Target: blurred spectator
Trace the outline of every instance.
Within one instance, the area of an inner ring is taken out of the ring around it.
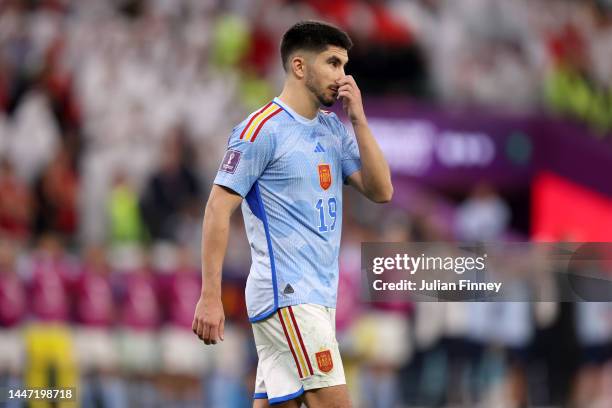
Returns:
[[[164,305],[168,313],[167,318],[167,322],[175,328],[191,332],[193,317],[193,311],[200,296],[201,284],[201,276],[200,269],[196,264],[190,247],[184,246],[175,248],[176,261],[169,273],[167,280],[167,285],[165,288]]]
[[[460,206],[457,211],[456,229],[459,239],[470,241],[485,242],[498,240],[506,232],[510,219],[510,214],[508,206],[499,196],[492,187],[486,184],[480,184],[474,188],[471,194]]]
[[[362,366],[361,374],[358,380],[360,395],[359,401],[365,406],[388,408],[396,407],[400,400],[400,386],[397,373],[411,358],[414,350],[411,329],[408,323],[409,305],[389,302],[372,304],[368,310],[364,310],[355,320],[350,330],[350,335],[354,338],[353,349],[359,359]],[[408,230],[403,224],[390,221],[382,232],[380,242],[405,242],[409,240]],[[400,219],[399,214],[389,214],[389,220]]]
[[[121,276],[123,292],[121,298],[121,307],[122,325],[126,328],[136,331],[148,331],[156,329],[161,322],[161,311],[158,303],[157,294],[157,287],[154,273],[149,264],[148,259],[139,259],[134,269],[117,272],[124,274]],[[148,258],[148,254],[138,254],[141,250],[135,249],[138,253],[133,256]]]
[[[78,223],[77,194],[79,186],[79,178],[72,165],[71,158],[66,150],[60,150],[56,156],[40,176],[35,186],[36,204],[35,234],[39,235],[49,233],[57,234],[70,241],[77,232]]]
[[[153,406],[158,397],[154,384],[160,365],[160,357],[159,343],[156,332],[160,325],[162,317],[159,303],[156,279],[150,263],[150,254],[139,247],[123,247],[126,264],[116,271],[116,279],[121,281],[120,305],[119,361],[128,381],[128,406]]]
[[[79,325],[75,329],[75,350],[82,380],[82,387],[79,396],[82,406],[87,408],[92,407],[127,407],[125,392],[119,373],[118,356],[112,331],[116,318],[113,295],[110,279],[110,269],[106,261],[106,254],[103,247],[89,247],[84,252],[84,261],[79,274],[73,286],[73,293],[75,317]]]
[[[31,225],[31,208],[32,204],[30,192],[28,186],[20,180],[15,173],[11,162],[7,157],[0,159],[0,233],[9,237],[14,240],[23,241],[29,237]]]
[[[6,328],[15,327],[23,320],[27,313],[26,296],[26,289],[23,282],[17,274],[15,261],[17,256],[16,251],[16,245],[10,241],[5,237],[0,237],[0,327]]]
[[[197,254],[197,258],[199,261],[199,255],[201,250],[202,222],[205,202],[194,198],[183,207],[177,215],[173,238],[178,245],[183,246],[187,246],[191,247],[190,254]]]
[[[121,172],[115,175],[113,185],[109,193],[107,203],[108,229],[109,241],[111,245],[115,245],[124,243],[143,244],[147,235],[140,211],[138,196],[125,174]]]
[[[25,329],[24,340],[28,358],[27,369],[25,375],[25,386],[46,388],[55,387],[73,387],[77,382],[78,375],[71,334],[69,330],[70,306],[70,301],[68,289],[75,277],[75,268],[65,251],[63,244],[58,237],[51,235],[44,235],[39,240],[37,250],[32,254],[30,262],[25,271],[30,277],[29,288],[30,300],[30,309],[35,320]]]
[[[75,303],[74,308],[76,321],[81,325],[95,328],[108,329],[115,323],[116,315],[110,277],[111,272],[105,258],[106,256],[104,248],[92,246],[84,250],[83,263],[79,275],[77,276],[73,285],[73,291]]]
[[[214,24],[213,33],[213,41],[214,47],[212,51],[212,61],[221,68],[226,68],[237,65],[240,59],[244,57],[248,49],[249,40],[248,23],[240,16],[233,14],[218,15]]]
[[[23,323],[27,313],[26,288],[23,282],[16,273],[16,267],[15,263],[17,246],[12,242],[1,236],[0,241],[0,351],[0,387],[15,388],[21,386],[25,356],[22,338],[21,324]]]
[[[74,266],[67,256],[61,239],[55,235],[45,234],[39,238],[37,250],[32,255],[28,269],[30,277],[30,292],[31,296],[30,309],[38,321],[67,322],[70,317],[70,306],[68,290],[75,277]]]
[[[177,218],[182,210],[191,204],[193,200],[201,199],[201,189],[192,158],[193,152],[187,142],[186,137],[178,128],[169,136],[161,153],[162,167],[152,175],[145,190],[142,200],[143,215],[149,231],[154,239],[173,239],[176,235],[175,231]]]
[[[4,137],[4,146],[7,156],[11,158],[17,174],[30,184],[38,176],[56,153],[59,142],[59,132],[51,114],[48,98],[39,88],[35,88],[25,94],[12,117],[7,123],[7,131]]]
[[[391,408],[397,406],[400,398],[400,390],[397,375],[399,368],[406,364],[412,353],[412,347],[407,319],[403,316],[388,312],[376,311],[366,313],[356,321],[351,333],[355,340],[355,350],[362,366],[361,374],[358,380],[360,395],[359,401],[362,401],[363,406],[372,406],[384,408]]]
[[[573,400],[576,406],[602,406],[609,405],[612,401],[612,395],[609,388],[610,375],[608,367],[612,361],[612,304],[601,302],[584,302],[576,304],[576,311],[575,322],[578,340],[581,348],[581,366],[576,378]]]
[[[587,3],[590,16],[590,21],[593,25],[587,31],[591,58],[593,65],[592,70],[595,80],[609,91],[612,87],[612,63],[609,57],[612,53],[612,3],[608,0],[600,0]]]
[[[190,247],[185,246],[178,248],[173,248],[176,260],[175,265],[170,265],[170,271],[165,275],[160,276],[162,287],[161,299],[167,315],[166,323],[160,334],[162,369],[165,374],[163,386],[169,401],[179,402],[185,406],[197,406],[197,401],[201,398],[200,387],[200,377],[212,369],[213,350],[206,350],[199,339],[192,332],[193,311],[200,296],[201,280],[199,268],[196,267]]]
[[[66,65],[62,63],[62,58],[66,45],[66,37],[58,36],[50,41],[45,56],[45,65],[40,76],[41,83],[50,99],[52,110],[56,120],[62,136],[67,139],[66,142],[78,152],[80,141],[78,138],[81,122],[80,106],[76,100],[73,84],[72,72],[68,70]]]
[[[597,83],[592,69],[592,63],[587,44],[582,33],[571,25],[567,25],[551,40],[555,61],[545,83],[547,101],[553,110],[559,113],[576,117],[592,124],[603,132],[612,127],[612,88],[603,86]]]

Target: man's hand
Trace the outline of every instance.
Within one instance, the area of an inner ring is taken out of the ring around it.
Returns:
[[[351,75],[347,75],[336,82],[339,87],[338,90],[338,99],[342,98],[343,103],[343,107],[350,120],[353,125],[366,122],[366,118],[362,102],[361,93],[354,79]]]
[[[385,203],[390,201],[393,195],[393,188],[388,164],[368,125],[363,106],[361,93],[354,79],[350,74],[336,81],[339,86],[338,91],[338,98],[342,98],[344,109],[351,121],[357,142],[362,166],[361,169],[349,176],[349,183],[354,186],[363,194],[371,200],[378,203]]]
[[[230,217],[243,200],[241,196],[224,187],[217,185],[213,185],[206,207],[203,223],[202,242],[202,289],[200,298],[196,306],[192,327],[195,334],[207,344],[216,344],[219,339],[222,341],[224,337],[224,313],[221,298],[221,279],[223,260],[227,246],[229,233]]]
[[[207,345],[216,344],[218,340],[224,341],[224,323],[225,319],[223,307],[220,297],[216,296],[210,296],[202,294],[196,306],[192,327],[194,333]]]

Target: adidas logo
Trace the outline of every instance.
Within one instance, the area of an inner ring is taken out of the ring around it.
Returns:
[[[293,294],[294,292],[294,290],[290,284],[287,284],[283,291],[283,294]]]
[[[325,152],[325,150],[321,144],[319,143],[318,142],[315,148],[314,152],[318,153]]]

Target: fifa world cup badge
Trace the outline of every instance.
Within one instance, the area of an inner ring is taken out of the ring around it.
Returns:
[[[331,186],[332,182],[332,179],[330,165],[328,164],[319,164],[318,167],[320,186],[324,189],[322,190],[326,190]]]
[[[232,174],[235,173],[236,169],[241,157],[241,152],[237,150],[228,149],[226,153],[220,168],[219,170]]]
[[[333,363],[332,356],[330,350],[326,350],[315,353],[317,363],[319,370],[325,373],[330,372],[333,368]]]

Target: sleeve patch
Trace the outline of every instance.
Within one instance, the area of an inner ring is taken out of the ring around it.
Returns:
[[[232,174],[235,173],[237,167],[239,163],[242,154],[239,150],[228,149],[225,155],[222,163],[219,169],[221,171]]]

